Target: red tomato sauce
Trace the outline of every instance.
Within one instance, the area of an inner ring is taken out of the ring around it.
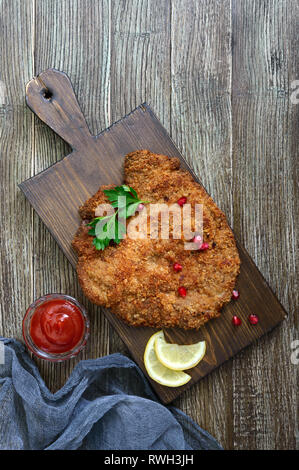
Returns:
[[[72,350],[81,339],[84,332],[84,321],[80,309],[74,304],[64,299],[53,299],[46,302],[37,307],[31,319],[30,326],[30,333],[32,340],[38,348],[49,353],[64,353]]]

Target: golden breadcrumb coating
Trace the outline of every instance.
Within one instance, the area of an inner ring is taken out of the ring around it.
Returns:
[[[80,284],[86,296],[96,304],[108,307],[117,315],[132,326],[171,327],[180,327],[186,329],[197,329],[210,319],[219,316],[222,306],[230,300],[240,265],[240,261],[233,234],[224,215],[201,185],[194,181],[190,173],[180,168],[180,163],[178,159],[152,153],[147,150],[138,150],[125,156],[125,183],[135,189],[140,199],[155,203],[175,204],[183,195],[193,207],[197,204],[203,204],[203,241],[209,243],[209,249],[205,251],[190,251],[184,249],[184,239],[150,239],[148,231],[146,239],[134,240],[127,238],[118,245],[112,244],[103,251],[97,251],[92,244],[93,237],[88,234],[89,228],[85,223],[95,217],[95,211],[98,205],[108,201],[102,190],[115,187],[104,186],[79,209],[83,222],[73,241],[73,246],[78,254],[77,270]],[[186,298],[178,295],[179,286],[184,286],[187,292]],[[181,272],[174,272],[173,263],[180,263],[183,268]]]

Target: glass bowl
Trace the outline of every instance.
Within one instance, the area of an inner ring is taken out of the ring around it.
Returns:
[[[38,357],[53,362],[61,362],[74,357],[85,347],[89,334],[90,323],[85,308],[74,298],[64,294],[52,293],[54,294],[47,294],[39,298],[29,306],[23,319],[22,329],[24,341],[29,350]],[[60,299],[65,300],[75,305],[79,310],[82,316],[84,327],[81,338],[77,344],[69,351],[58,353],[53,353],[45,351],[36,345],[33,341],[30,332],[31,319],[32,319],[35,312],[38,307],[47,302],[56,299]]]

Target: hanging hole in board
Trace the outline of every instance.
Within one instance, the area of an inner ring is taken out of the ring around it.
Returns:
[[[45,99],[49,101],[52,99],[53,93],[49,90],[47,89],[42,91],[42,95],[44,98]]]

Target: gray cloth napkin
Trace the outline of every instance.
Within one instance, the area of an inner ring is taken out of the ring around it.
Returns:
[[[174,407],[161,405],[149,385],[142,372],[133,361],[119,354],[114,354],[93,360],[84,360],[77,365],[63,388],[54,394],[49,391],[42,379],[36,366],[27,353],[23,345],[15,340],[0,337],[0,341],[4,342],[5,362],[0,365],[0,449],[94,449],[117,450],[183,450],[222,449],[217,441],[182,412]]]

